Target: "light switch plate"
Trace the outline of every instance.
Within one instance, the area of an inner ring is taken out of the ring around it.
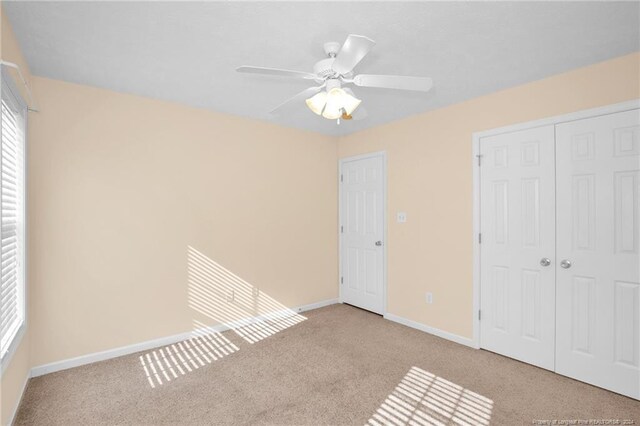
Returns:
[[[397,222],[399,223],[403,223],[407,222],[407,213],[405,212],[398,212],[397,215]]]

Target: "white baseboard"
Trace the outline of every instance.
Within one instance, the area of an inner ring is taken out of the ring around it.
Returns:
[[[13,425],[20,406],[26,390],[27,385],[31,376],[29,372],[25,378],[24,382],[21,389],[20,396],[15,407],[14,406],[13,411],[11,415],[7,424],[10,426]]]
[[[397,323],[422,331],[448,340],[467,346],[477,349],[480,349],[475,343],[473,339],[461,336],[419,323],[393,314],[385,314],[384,318]]]
[[[289,315],[293,312],[300,313],[338,303],[338,299],[331,299],[314,303],[259,316],[191,331],[152,340],[85,355],[39,366],[31,368],[31,377],[36,377],[51,373],[92,363],[106,360],[134,353],[172,344],[181,341],[186,340],[196,335],[208,332],[220,332],[248,324],[259,320],[268,319]]]
[[[334,298],[336,299],[331,299],[314,303],[305,305],[295,308],[293,308],[294,311],[299,312],[299,313],[316,309],[339,303],[338,298]]]

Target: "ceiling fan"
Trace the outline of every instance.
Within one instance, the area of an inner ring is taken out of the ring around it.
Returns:
[[[313,68],[313,73],[272,68],[248,66],[241,66],[237,68],[237,72],[278,76],[313,81],[319,85],[304,90],[276,107],[270,113],[275,113],[281,108],[288,104],[305,101],[310,110],[316,114],[330,120],[350,120],[354,112],[359,106],[361,102],[349,88],[342,88],[346,84],[353,84],[360,87],[366,87],[405,90],[428,92],[431,88],[433,83],[431,78],[393,75],[378,75],[364,74],[354,75],[353,70],[358,63],[364,58],[375,44],[373,40],[364,36],[352,34],[348,36],[342,47],[339,42],[329,42],[324,44],[324,50],[328,57],[316,63]]]

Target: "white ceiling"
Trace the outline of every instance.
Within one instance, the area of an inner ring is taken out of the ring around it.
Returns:
[[[55,2],[2,2],[33,74],[211,109],[333,135],[345,134],[607,59],[640,50],[639,2],[508,2],[339,2]],[[277,118],[268,117],[265,112],[309,86],[308,82],[236,73],[235,68],[243,64],[311,71],[313,64],[324,57],[322,46],[325,41],[343,41],[349,33],[366,35],[378,43],[356,69],[356,73],[432,76],[436,87],[428,94],[355,87],[369,115],[366,119],[337,124],[312,114],[304,104],[295,105]]]

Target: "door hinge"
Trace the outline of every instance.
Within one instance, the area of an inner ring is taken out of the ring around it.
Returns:
[[[481,166],[481,159],[482,155],[476,155],[476,156],[478,160],[478,166]]]
[[[478,235],[478,241],[480,245],[482,241],[482,235],[480,232]]]
[[[343,182],[343,176],[341,173],[340,177],[340,181]]]
[[[343,227],[341,224],[340,228],[340,232],[343,233]]]
[[[343,284],[343,277],[341,277],[340,280],[341,284]]]
[[[478,320],[481,320],[481,310],[479,310],[478,313]]]

